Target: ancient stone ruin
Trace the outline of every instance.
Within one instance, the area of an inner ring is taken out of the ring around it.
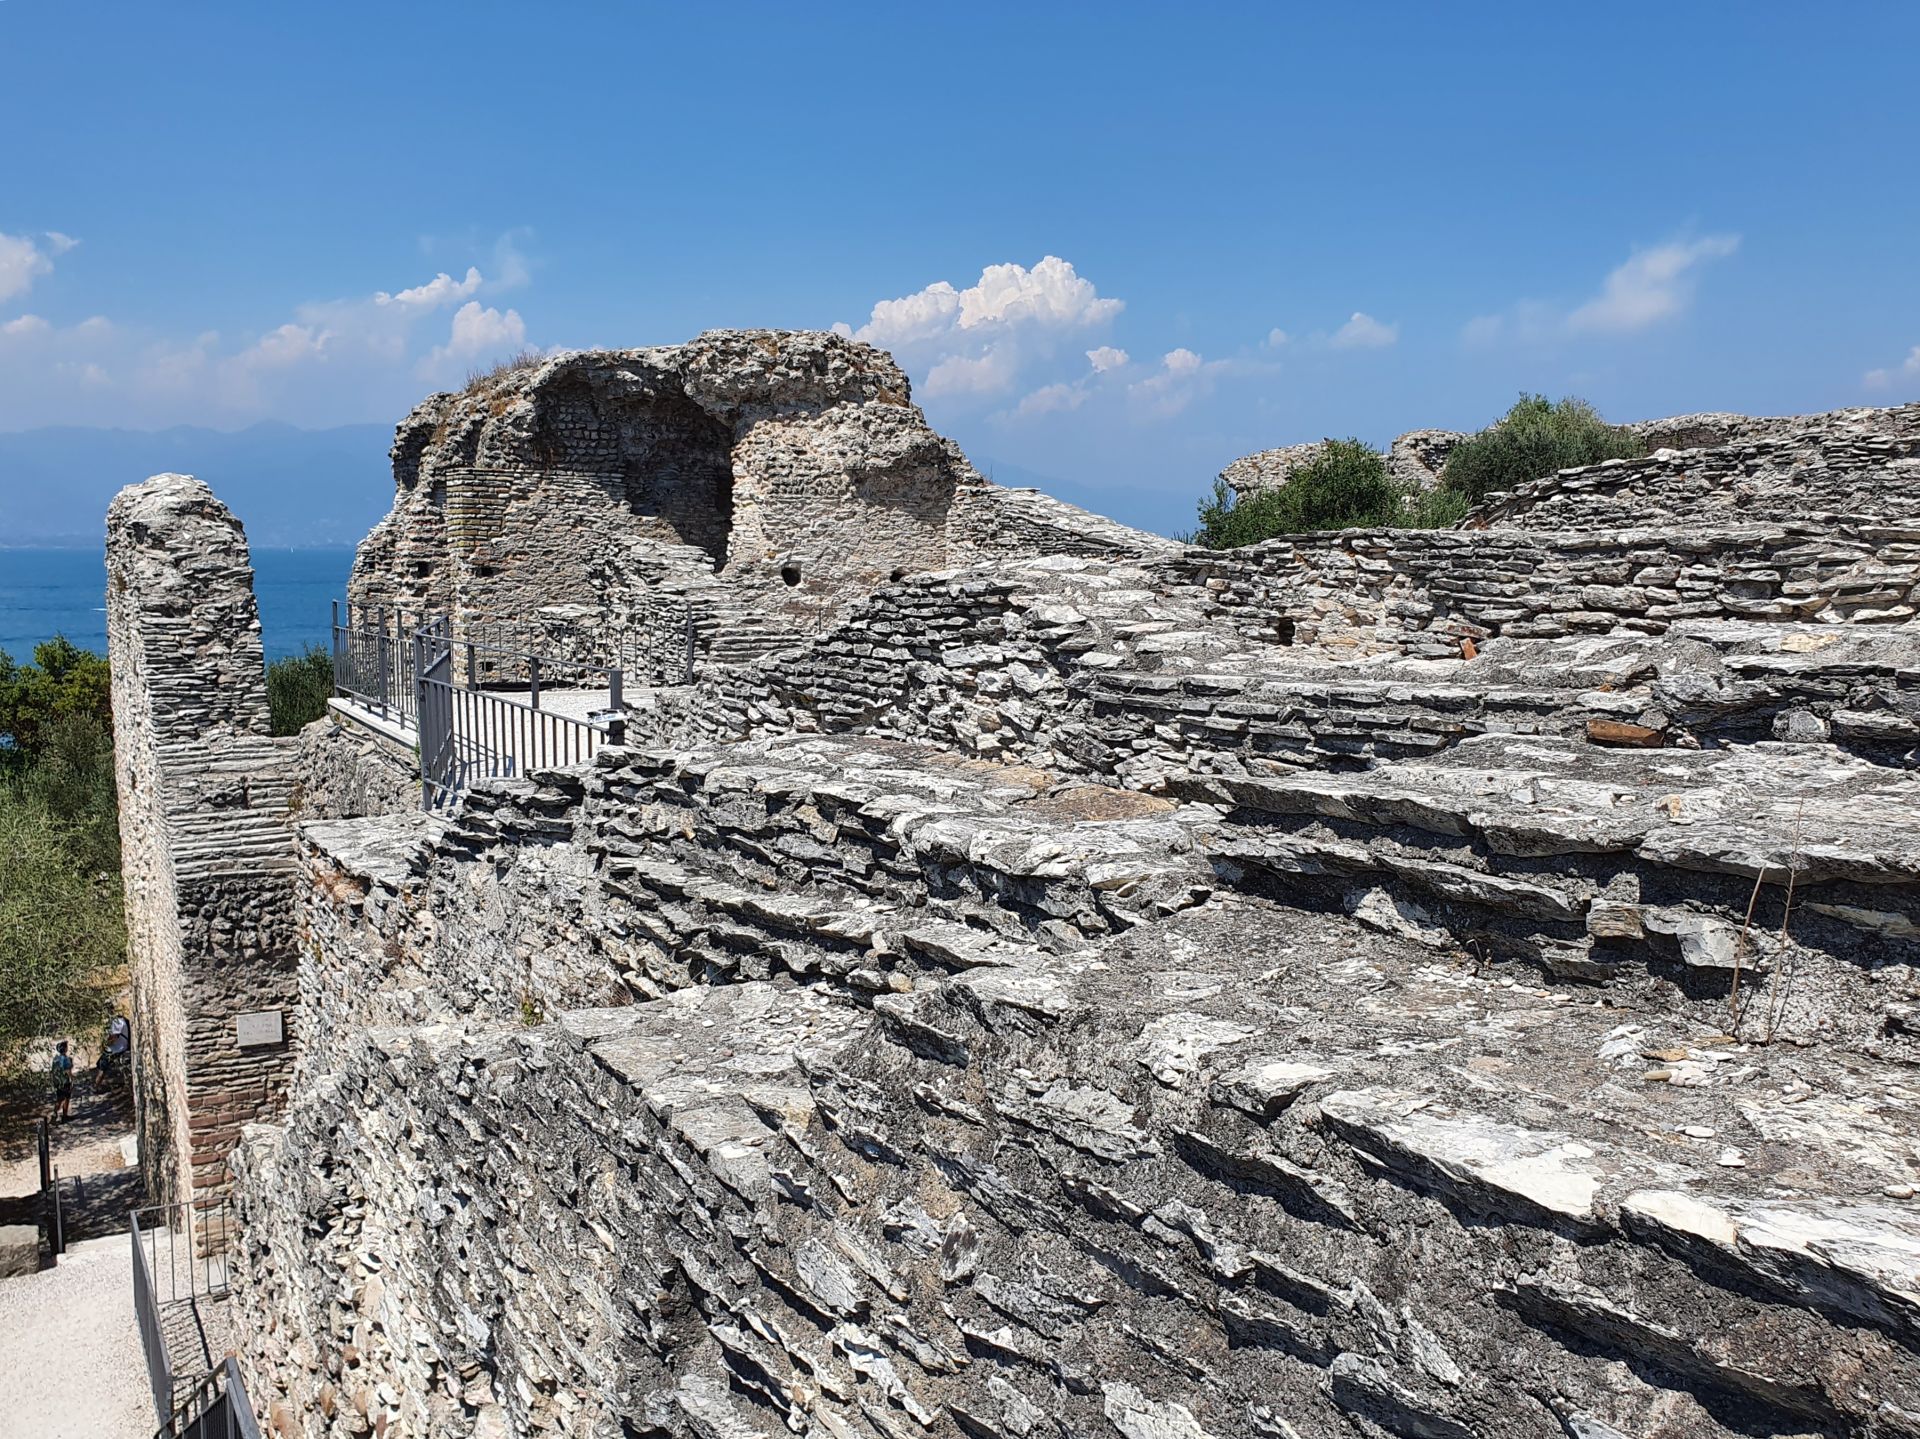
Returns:
[[[427,403],[399,430],[396,509],[360,551],[357,600],[618,640],[677,603],[699,613],[699,665],[657,684],[588,763],[473,782],[451,808],[422,809],[408,756],[341,709],[286,752],[259,741],[243,550],[205,490],[163,476],[115,503],[115,664],[141,968],[191,1027],[223,1000],[173,979],[297,959],[297,993],[276,991],[298,1056],[283,1106],[247,1127],[230,1157],[249,1392],[278,1433],[312,1435],[1009,1436],[1687,1439],[1920,1435],[1920,781],[1920,433],[1913,408],[1778,422],[1534,482],[1448,530],[1311,534],[1224,553],[1181,548],[983,481],[923,421],[886,356],[832,336],[718,333],[677,349],[566,356]],[[162,824],[251,825],[291,805],[275,859],[254,864],[262,914],[292,868],[297,940],[257,939],[166,873]],[[251,745],[267,782],[248,795],[199,779]]]

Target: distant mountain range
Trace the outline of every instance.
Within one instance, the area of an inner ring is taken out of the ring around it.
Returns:
[[[267,421],[233,432],[182,426],[153,432],[64,426],[0,433],[0,546],[99,546],[103,541],[105,508],[119,488],[169,470],[199,476],[239,515],[252,546],[314,548],[356,544],[390,507],[394,488],[387,454],[393,427],[375,423],[309,431]]]

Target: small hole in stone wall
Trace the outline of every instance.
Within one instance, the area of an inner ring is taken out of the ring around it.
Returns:
[[[889,580],[896,583],[906,578],[908,572],[905,567],[897,567],[889,574]]]
[[[799,565],[792,563],[781,566],[780,575],[784,583],[790,587],[799,586],[801,579],[801,574]]]

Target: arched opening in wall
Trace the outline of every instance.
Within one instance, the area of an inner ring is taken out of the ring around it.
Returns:
[[[780,572],[780,576],[784,584],[790,587],[796,587],[800,584],[802,576],[800,568],[797,562],[790,561],[782,565]]]
[[[733,518],[732,430],[683,396],[610,400],[606,414],[615,423],[627,505],[641,521],[661,527],[660,537],[704,549],[716,568],[725,563]]]
[[[539,428],[530,445],[553,494],[585,483],[614,498],[634,521],[622,536],[603,532],[612,515],[601,519],[601,532],[580,537],[588,548],[605,539],[640,538],[694,547],[704,551],[715,568],[724,562],[733,521],[732,431],[679,392],[640,392],[629,375],[621,384],[603,383],[597,375],[579,374],[549,385],[541,396]]]

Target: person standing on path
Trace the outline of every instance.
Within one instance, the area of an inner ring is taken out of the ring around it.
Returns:
[[[57,1043],[56,1052],[50,1066],[54,1102],[53,1119],[59,1123],[71,1120],[70,1108],[74,1076],[74,1058],[69,1052],[69,1041],[62,1040]]]

